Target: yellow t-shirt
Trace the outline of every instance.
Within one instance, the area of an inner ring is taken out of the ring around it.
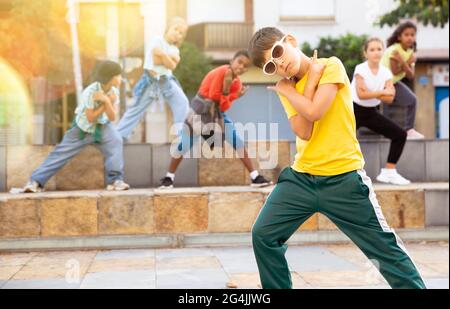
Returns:
[[[314,125],[314,129],[310,141],[304,141],[297,137],[297,154],[292,168],[296,171],[301,173],[305,173],[317,176],[334,176],[357,170],[363,169],[365,164],[361,149],[356,136],[356,122],[354,113],[350,82],[345,69],[341,61],[337,57],[332,57],[328,59],[318,59],[319,63],[327,64],[319,84],[319,85],[330,84],[338,84],[339,89],[335,99],[330,108],[321,120],[317,121]],[[289,119],[299,114],[284,96],[279,96]],[[297,83],[296,88],[299,93],[303,94],[307,79],[307,74]]]
[[[413,49],[409,49],[405,51],[400,43],[397,43],[387,48],[385,52],[382,60],[382,64],[386,67],[392,72],[391,63],[390,59],[391,60],[393,52],[396,50],[399,52],[402,58],[405,62],[409,60],[412,56],[414,54],[414,50]],[[394,76],[393,81],[395,83],[401,81],[406,75],[405,71]]]

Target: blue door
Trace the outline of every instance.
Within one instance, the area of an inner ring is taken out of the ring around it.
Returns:
[[[448,104],[449,100],[449,87],[437,87],[436,90],[436,96],[435,96],[437,120],[437,137],[442,138],[449,139],[449,108]]]

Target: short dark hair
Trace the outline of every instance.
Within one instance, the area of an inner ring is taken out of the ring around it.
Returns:
[[[233,55],[233,60],[237,59],[238,57],[243,56],[249,59],[251,59],[249,52],[246,50],[241,50],[237,52],[236,52],[234,56]]]
[[[256,32],[252,39],[250,41],[248,50],[252,60],[255,66],[262,68],[264,65],[265,60],[264,56],[265,52],[271,49],[275,43],[283,38],[285,34],[277,28],[273,27],[265,27]]]
[[[122,74],[122,70],[121,66],[117,63],[112,61],[101,61],[97,66],[95,70],[94,77],[95,75],[95,81],[102,83],[100,84],[105,84],[109,83],[112,79],[114,77],[118,75]]]

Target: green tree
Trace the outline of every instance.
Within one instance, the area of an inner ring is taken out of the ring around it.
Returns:
[[[317,48],[319,58],[326,58],[334,56],[338,57],[343,63],[350,79],[352,79],[355,68],[358,64],[364,62],[363,49],[364,44],[367,38],[367,35],[359,35],[348,34],[334,38],[330,36],[320,38],[319,44],[314,48],[308,43],[304,43],[301,48],[306,55],[313,55],[313,51]]]
[[[430,24],[436,27],[440,26],[441,28],[445,27],[449,20],[449,5],[448,0],[396,0],[399,4],[397,8],[381,17],[378,24],[382,27],[385,25],[391,26],[399,24],[403,18],[409,19],[413,18],[425,25],[429,25]]]
[[[180,64],[174,72],[175,75],[179,80],[185,92],[189,97],[196,94],[201,83],[206,74],[213,68],[212,63],[212,59],[204,54],[195,44],[189,42],[185,42],[180,49],[181,60]]]
[[[70,30],[65,18],[67,10],[65,0],[41,0],[37,1],[21,0],[13,0],[9,3],[11,8],[7,18],[0,21],[0,56],[10,63],[22,76],[26,80],[38,76],[44,76],[49,80],[57,84],[64,83],[72,78],[72,71],[70,37]]]

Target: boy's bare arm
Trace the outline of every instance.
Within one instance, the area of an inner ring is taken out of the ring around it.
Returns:
[[[233,74],[231,69],[228,69],[226,73],[225,73],[223,85],[223,95],[227,96],[228,95],[229,95],[233,79]]]
[[[300,114],[298,114],[290,119],[291,128],[298,137],[303,140],[308,141],[311,139],[314,128],[314,123],[310,121],[304,117]],[[313,100],[320,79],[309,78],[305,87],[304,95],[308,100]]]
[[[324,84],[319,86],[314,96],[313,101],[300,94],[294,89],[282,83],[284,81],[280,81],[275,87],[270,87],[268,88],[275,91],[286,97],[296,111],[307,120],[311,122],[316,122],[323,118],[323,117],[331,106],[338,92],[338,84]]]
[[[170,58],[178,65],[181,60],[181,57],[178,55],[169,55]]]
[[[89,109],[86,112],[88,119],[93,124],[102,113],[106,113],[110,121],[115,121],[116,113],[116,112],[111,101],[110,97],[102,93],[99,92],[94,94],[93,99],[102,103],[102,104],[99,108],[95,110]],[[114,96],[111,97],[115,97],[115,94]]]
[[[306,82],[304,93],[304,97],[312,101],[314,97],[319,83],[326,65],[319,64],[317,58],[317,51],[315,51],[312,59],[312,63],[309,71],[307,83]],[[307,141],[311,139],[314,128],[314,123],[299,113],[298,115],[294,116],[289,119],[292,129],[297,136],[301,139]],[[295,89],[295,83],[291,82],[290,86]]]
[[[154,48],[153,51],[153,55],[154,63],[157,65],[163,65],[167,68],[171,70],[175,70],[178,65],[180,60],[179,56],[171,56],[165,53],[162,49],[158,48]]]
[[[303,136],[303,140],[309,141],[311,139],[314,128],[314,123],[308,120],[304,117],[300,115],[297,115],[298,118],[297,122],[298,130],[300,130],[300,132],[304,132],[302,138]],[[305,88],[304,96],[310,100],[314,98],[317,88],[318,84],[318,80],[317,82],[308,80],[307,84]]]
[[[113,105],[109,99],[109,97],[105,103],[104,102],[105,110],[106,115],[107,113],[108,119],[112,122],[114,122],[116,119],[116,111]]]
[[[92,124],[99,118],[99,116],[105,112],[105,107],[103,103],[99,108],[95,109],[86,109],[85,113],[86,113],[87,120]]]
[[[115,94],[117,93],[111,92],[108,96],[111,102],[112,107],[115,114],[115,115],[119,115],[120,111],[120,107],[118,103],[119,99],[119,97]]]
[[[297,114],[289,119],[290,124],[293,131],[296,135],[298,137],[303,140],[308,141],[311,139],[314,127],[314,123],[311,122],[301,115]],[[313,97],[313,94],[309,95]],[[306,91],[305,94],[306,96]]]

